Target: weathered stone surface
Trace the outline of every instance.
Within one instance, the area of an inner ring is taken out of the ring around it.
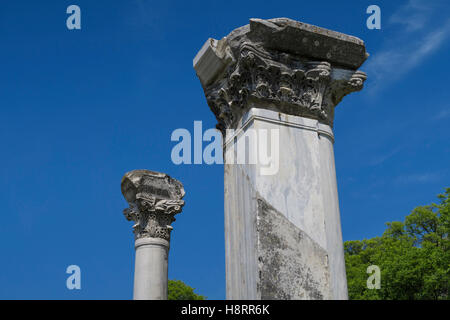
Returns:
[[[364,42],[359,38],[323,28],[286,18],[264,19],[250,19],[250,24],[237,29],[230,33],[226,38],[231,48],[237,53],[239,47],[246,42],[251,42],[268,50],[274,50],[295,55],[313,60],[322,60],[330,62],[334,65],[354,69],[359,68],[368,56],[365,47]]]
[[[327,251],[319,245],[306,234],[273,208],[263,199],[259,197],[257,221],[259,276],[258,289],[261,299],[266,300],[270,299],[285,300],[322,300],[331,298],[328,259]]]
[[[182,184],[178,181],[165,174],[146,170],[135,170],[125,174],[122,179],[121,186],[122,193],[129,204],[129,208],[124,210],[125,217],[130,221],[135,221],[133,228],[136,239],[147,237],[161,238],[166,240],[170,240],[171,224],[175,220],[174,215],[181,212],[184,202],[182,199],[185,194]]]
[[[356,70],[368,57],[363,41],[355,37],[284,18],[267,20],[251,19],[250,24],[235,30],[220,41],[209,39],[194,59],[194,67],[201,82],[209,105],[218,120],[218,128],[223,131],[228,128],[235,128],[243,115],[248,111],[250,103],[257,103],[260,107],[289,114],[313,118],[332,126],[334,117],[334,108],[344,96],[351,92],[361,90],[366,77],[364,73]]]

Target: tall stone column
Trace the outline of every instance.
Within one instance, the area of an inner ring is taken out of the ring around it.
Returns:
[[[127,220],[136,222],[133,226],[136,254],[135,259],[134,300],[167,300],[168,274],[168,255],[172,228],[171,223],[175,220],[174,215],[181,212],[184,203],[182,199],[185,193],[181,183],[165,174],[146,170],[135,170],[125,174],[122,179],[121,186],[122,193],[130,207],[124,210],[124,214]]]
[[[284,18],[266,20],[251,19],[250,24],[237,29],[221,40],[209,39],[194,58],[194,67],[203,87],[208,104],[218,121],[217,128],[222,131],[224,151],[226,270],[227,299],[348,299],[333,148],[333,127],[334,109],[345,95],[362,89],[366,74],[357,70],[368,57],[363,41],[355,37]],[[271,159],[269,163],[250,161],[261,155],[253,140],[263,139],[271,131],[277,132],[278,140],[270,140]],[[239,146],[246,138],[251,146],[244,155],[239,154]]]

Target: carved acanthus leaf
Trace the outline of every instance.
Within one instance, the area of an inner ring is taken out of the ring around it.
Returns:
[[[235,61],[229,65],[219,78],[204,87],[207,100],[218,121],[217,127],[223,131],[228,128],[234,128],[242,115],[248,110],[251,102],[256,102],[257,106],[289,114],[313,118],[332,126],[334,115],[334,108],[345,95],[354,91],[361,90],[366,76],[363,72],[345,69],[333,68],[329,62],[323,61],[310,61],[304,58],[289,54],[257,49],[249,44],[243,44],[241,48],[239,55]]]
[[[129,208],[124,210],[124,214],[127,220],[135,222],[133,229],[136,239],[147,237],[160,238],[170,241],[171,224],[175,221],[174,215],[181,212],[184,205],[184,201],[180,199],[184,196],[184,190],[181,183],[164,174],[157,173],[145,170],[135,170],[125,175],[122,182],[122,191],[129,204]],[[168,196],[172,198],[164,198]]]

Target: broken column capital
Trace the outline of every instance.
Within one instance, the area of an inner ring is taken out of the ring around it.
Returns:
[[[367,74],[357,70],[368,57],[363,41],[355,37],[285,18],[267,20],[251,19],[250,24],[237,29],[221,40],[209,39],[194,59],[194,67],[203,87],[208,104],[218,120],[217,127],[221,130],[236,128],[243,115],[252,107],[263,108],[287,114],[316,119],[322,123],[333,126],[334,108],[344,96],[352,92],[361,90]]]
[[[121,186],[122,193],[129,204],[129,208],[124,210],[124,214],[127,220],[135,222],[133,229],[136,239],[147,238],[160,238],[169,241],[172,228],[171,224],[175,221],[175,214],[180,213],[185,202],[182,199],[185,194],[182,183],[177,180],[172,178],[166,174],[145,170],[135,170],[125,174],[122,179]]]

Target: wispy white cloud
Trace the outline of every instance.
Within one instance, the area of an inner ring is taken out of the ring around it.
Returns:
[[[418,0],[409,0],[405,5],[401,7],[389,17],[388,22],[392,24],[399,24],[405,26],[405,30],[410,32],[422,29],[432,14],[434,9],[429,2],[425,3],[424,1]]]
[[[430,5],[426,2],[419,0],[410,0],[408,3],[398,9],[388,20],[390,24],[400,24],[405,27],[398,29],[397,33],[384,44],[381,51],[374,53],[365,66],[365,69],[369,75],[369,79],[372,83],[372,92],[377,91],[381,88],[399,79],[404,76],[442,46],[450,36],[450,19],[446,18],[440,23],[434,20],[442,19],[439,14],[439,7]]]
[[[403,75],[412,69],[422,61],[426,57],[441,46],[441,44],[450,36],[450,21],[448,21],[442,28],[441,30],[437,30],[432,33],[418,40],[413,42],[408,47],[399,47],[385,50],[375,54],[371,61],[367,65],[368,72],[373,74],[375,77],[375,81],[391,79],[391,80],[395,80]]]
[[[386,161],[391,158],[401,150],[401,147],[398,147],[388,152],[377,156],[372,159],[369,163],[369,165],[374,166],[380,165]]]
[[[394,179],[394,182],[398,184],[406,184],[423,183],[427,183],[439,181],[442,176],[442,173],[435,172],[433,173],[414,173],[412,174],[399,176]]]
[[[433,120],[440,120],[450,117],[450,106],[446,109],[442,110],[436,114],[433,118]]]

